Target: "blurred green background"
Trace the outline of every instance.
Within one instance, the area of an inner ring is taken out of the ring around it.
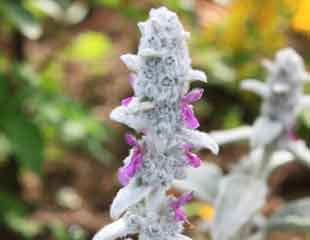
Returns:
[[[129,150],[122,139],[122,134],[128,129],[109,120],[109,113],[125,97],[132,93],[127,80],[129,71],[120,63],[119,56],[124,53],[135,53],[140,35],[135,23],[145,19],[150,8],[164,5],[177,12],[187,31],[191,32],[190,49],[194,67],[206,71],[209,80],[204,98],[195,108],[203,130],[228,129],[253,122],[259,111],[260,99],[252,94],[240,91],[239,87],[241,79],[250,78],[265,79],[265,72],[260,64],[262,59],[271,58],[278,49],[288,46],[295,48],[305,59],[306,64],[310,64],[310,0],[139,0],[0,0],[0,7],[0,211],[0,235],[3,240],[27,239],[80,240],[90,239],[93,233],[109,221],[108,208],[119,185],[114,174]],[[219,160],[223,162],[236,160],[246,149],[245,145],[235,145],[223,149]],[[310,143],[310,111],[305,111],[299,117],[298,130],[301,137]],[[310,94],[310,86],[306,86],[306,91]]]

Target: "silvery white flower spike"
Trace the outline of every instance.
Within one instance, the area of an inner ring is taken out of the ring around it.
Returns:
[[[303,95],[303,85],[305,78],[308,74],[305,70],[303,60],[293,49],[287,48],[279,51],[276,55],[275,62],[265,61],[269,75],[266,84],[260,82],[255,80],[247,80],[243,82],[242,87],[255,92],[262,96],[264,100],[261,110],[261,114],[254,125],[253,134],[251,137],[251,141],[254,147],[268,147],[274,150],[279,149],[285,149],[292,153],[297,159],[306,164],[310,164],[310,152],[305,143],[298,139],[294,131],[298,111],[303,108],[309,106],[307,103],[308,96]]]
[[[196,168],[200,166],[201,160],[198,155],[193,152],[194,149],[206,148],[215,153],[219,152],[218,146],[212,138],[205,133],[198,131],[199,123],[195,116],[192,104],[200,99],[203,94],[203,89],[194,89],[188,92],[190,82],[195,80],[206,81],[206,77],[203,72],[192,69],[186,41],[190,34],[185,32],[176,14],[163,7],[158,9],[151,9],[148,21],[137,24],[142,34],[137,55],[129,54],[123,55],[121,59],[132,73],[128,80],[134,91],[134,95],[123,99],[120,106],[112,111],[111,118],[132,128],[142,135],[140,139],[130,134],[125,135],[126,141],[132,148],[123,165],[119,170],[118,177],[123,187],[117,194],[111,206],[110,215],[115,221],[98,232],[93,240],[110,240],[132,234],[138,234],[140,240],[189,240],[189,238],[181,234],[184,223],[188,222],[183,207],[193,196],[192,190],[177,198],[165,195],[174,179],[185,179],[185,168],[189,167]]]
[[[298,112],[305,108],[310,108],[310,96],[303,95],[303,86],[309,79],[309,75],[305,70],[303,60],[292,48],[281,49],[276,55],[275,61],[263,60],[263,66],[267,69],[269,74],[266,83],[252,79],[243,81],[241,87],[246,90],[254,92],[263,98],[261,113],[251,130],[247,127],[238,128],[227,131],[216,131],[210,134],[218,144],[224,144],[235,141],[243,140],[249,137],[254,148],[272,148],[274,153],[275,150],[284,150],[288,151],[294,155],[296,159],[305,164],[310,164],[310,151],[304,142],[299,139],[294,132]]]

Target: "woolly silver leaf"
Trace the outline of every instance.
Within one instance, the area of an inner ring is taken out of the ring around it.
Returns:
[[[116,219],[120,217],[122,213],[123,213],[131,206],[136,204],[148,195],[151,191],[151,187],[149,186],[142,185],[138,185],[136,181],[135,182],[134,179],[126,186],[119,190],[117,194],[112,203],[110,210],[110,214],[112,219]]]
[[[219,150],[219,146],[218,145],[211,136],[207,134],[196,130],[192,130],[183,128],[181,138],[186,142],[193,145],[195,148],[200,149],[204,148],[207,149],[212,150],[210,151],[214,154],[218,154]]]
[[[237,233],[240,228],[251,219],[256,212],[264,205],[267,192],[267,187],[264,181],[255,178],[255,177],[243,175],[230,175],[232,176],[225,177],[220,184],[219,191],[215,204],[216,213],[215,218],[211,226],[211,234],[214,240],[227,240]]]
[[[125,220],[122,218],[106,226],[97,232],[95,236],[94,235],[93,240],[113,240],[119,238],[127,236],[126,235],[134,233],[130,231]]]
[[[186,173],[187,177],[185,180],[178,180],[174,181],[174,186],[178,189],[182,191],[189,191],[193,190],[195,192],[195,196],[200,200],[210,203],[214,203],[217,194],[220,181],[223,176],[222,170],[216,165],[208,162],[204,162],[200,167],[196,169],[190,168],[186,169]]]
[[[237,128],[221,131],[222,130],[217,131],[213,131],[209,133],[210,137],[219,145],[223,145],[226,144],[250,139],[252,134],[253,134],[253,130],[252,127],[248,126],[244,126],[242,127]]]

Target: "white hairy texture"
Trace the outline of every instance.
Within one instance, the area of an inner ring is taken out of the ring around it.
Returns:
[[[291,48],[281,49],[277,54],[274,61],[266,60],[263,61],[263,66],[267,69],[269,74],[266,83],[263,83],[256,80],[246,80],[242,83],[241,87],[247,90],[252,91],[263,97],[263,101],[261,109],[261,113],[254,125],[252,140],[253,147],[264,147],[268,145],[281,149],[287,148],[290,141],[289,134],[295,125],[298,112],[301,108],[309,106],[307,103],[307,98],[303,94],[303,85],[308,77],[309,75],[305,70],[303,59]]]
[[[210,132],[210,137],[219,145],[224,145],[224,144],[236,142],[250,139],[252,134],[253,134],[253,128],[249,126],[245,126],[237,128],[221,131],[222,130],[214,131]]]
[[[129,231],[128,227],[125,220],[122,218],[104,227],[103,229],[99,230],[93,238],[93,240],[113,240],[118,238],[125,237],[126,235],[134,233],[134,232]]]
[[[177,240],[192,240],[192,239],[182,234],[177,234],[175,238]]]
[[[213,154],[218,154],[219,150],[219,146],[218,145],[214,140],[214,139],[207,134],[196,130],[192,130],[183,128],[181,134],[181,138],[186,142],[193,145],[195,148],[200,149],[205,148],[211,150]]]
[[[252,145],[254,148],[258,146],[266,146],[264,145],[270,144],[274,141],[281,135],[283,127],[280,122],[272,120],[268,118],[264,117],[259,117],[254,124],[253,128],[254,128],[252,136]]]
[[[270,92],[267,86],[263,82],[253,79],[246,79],[248,80],[243,80],[241,84],[241,88],[245,90],[251,91],[264,98],[265,98],[270,95]]]
[[[209,149],[214,153],[218,153],[218,146],[207,134],[185,129],[180,109],[181,99],[186,93],[184,90],[188,90],[188,82],[194,80],[206,81],[207,78],[203,72],[191,68],[191,61],[188,51],[186,41],[188,34],[184,30],[175,13],[169,11],[165,8],[158,8],[160,9],[150,11],[150,18],[145,22],[137,24],[142,34],[137,55],[127,54],[120,57],[129,69],[135,72],[137,77],[133,84],[135,96],[127,107],[121,106],[112,111],[111,118],[116,121],[123,123],[136,130],[146,134],[141,143],[144,149],[143,156],[143,165],[141,169],[135,176],[136,181],[144,185],[160,186],[164,187],[170,185],[174,178],[181,179],[185,177],[185,173],[184,169],[187,165],[182,146],[186,143],[192,144],[198,148],[205,148]]]
[[[243,158],[231,169],[231,173],[240,174],[255,175],[255,174],[259,168],[262,160],[263,154],[263,149],[259,148],[254,150],[247,156]],[[273,171],[280,167],[285,165],[290,162],[296,160],[294,156],[291,152],[283,150],[279,150],[281,151],[275,151],[271,157],[268,164],[266,166],[262,175],[266,181]]]
[[[125,124],[139,132],[141,132],[142,131],[148,127],[146,123],[143,118],[139,116],[144,112],[151,110],[155,106],[150,102],[140,102],[138,98],[133,98],[133,99],[127,107],[123,106],[120,106],[116,108],[111,112],[110,117],[112,120]]]
[[[126,54],[121,56],[121,59],[127,67],[128,69],[134,72],[137,72],[139,69],[139,58],[135,55],[130,54]]]
[[[221,169],[216,165],[211,163],[205,162],[198,169],[194,169],[190,168],[186,169],[187,178],[184,180],[176,180],[173,185],[178,189],[185,192],[194,191],[197,199],[213,204],[215,200],[217,194],[220,181],[223,177],[223,173]]]
[[[283,126],[287,129],[292,126],[295,122],[297,113],[297,108],[302,91],[302,79],[305,72],[304,65],[302,58],[292,49],[281,49],[276,55],[275,61],[272,65],[272,70],[267,80],[267,86],[270,92],[270,94],[265,100],[262,106],[262,110],[261,114],[271,120],[280,122]]]
[[[156,145],[153,144],[156,139],[153,135],[149,134],[143,138],[143,146],[146,146],[143,157],[143,165],[141,170],[135,175],[135,179],[145,185],[158,186],[157,187],[170,185],[174,178],[180,179],[185,178],[185,173],[184,169],[187,165],[184,153],[181,147],[179,142],[174,139],[164,139]]]
[[[213,240],[229,240],[245,225],[264,204],[267,192],[267,187],[264,181],[251,176],[241,175],[231,175],[224,178],[220,184],[219,191],[215,204],[216,214],[213,222],[211,226],[211,233]]]
[[[300,104],[302,108],[310,108],[310,96],[304,95],[301,97]]]
[[[187,129],[181,112],[182,98],[188,92],[190,82],[196,80],[206,82],[207,78],[203,72],[192,69],[186,41],[190,34],[185,31],[176,14],[163,7],[151,10],[147,21],[139,23],[138,27],[142,35],[140,41],[137,54],[124,54],[121,59],[130,71],[134,72],[136,77],[133,83],[134,96],[127,106],[120,106],[114,109],[110,115],[111,119],[124,124],[144,135],[138,142],[140,146],[139,150],[143,157],[142,164],[130,180],[129,184],[121,189],[117,194],[112,204],[110,212],[112,218],[116,219],[122,216],[125,220],[127,229],[131,232],[137,233],[140,240],[191,240],[185,236],[181,234],[183,222],[176,220],[174,211],[170,205],[173,197],[166,196],[165,192],[175,179],[183,179],[186,175],[185,169],[189,165],[183,145],[190,143],[195,148],[209,148],[213,153],[217,153],[219,149],[215,141],[205,133]],[[136,147],[124,161],[124,165],[128,166],[134,154]],[[111,239],[119,236],[117,232],[110,235]]]
[[[131,181],[127,186],[119,190],[119,191],[113,201],[112,206],[111,204],[110,214],[112,219],[116,219],[120,217],[121,214],[125,211],[131,206],[138,203],[140,200],[144,198],[150,193],[151,189],[149,186],[139,185],[134,181]]]
[[[241,88],[255,93],[263,98],[260,115],[255,122],[251,133],[247,132],[246,128],[234,129],[226,131],[222,131],[211,133],[211,138],[212,136],[219,145],[233,142],[244,139],[250,134],[251,143],[253,148],[272,146],[272,148],[287,149],[290,141],[289,134],[295,126],[298,112],[302,109],[310,107],[310,96],[303,95],[303,85],[310,79],[309,75],[305,70],[303,60],[292,48],[286,48],[278,51],[274,61],[266,60],[262,61],[263,66],[267,69],[268,73],[267,81],[265,83],[254,79],[249,79],[242,81]]]
[[[173,210],[166,204],[173,199],[162,194],[158,194],[156,191],[151,193],[149,197],[143,202],[137,205],[131,207],[125,215],[126,222],[129,227],[133,231],[137,229],[139,234],[139,240],[164,240],[175,239],[180,233],[183,229],[181,222],[176,222]],[[156,201],[155,207],[151,207],[153,206],[147,200],[154,198],[152,202],[150,202],[154,204]]]

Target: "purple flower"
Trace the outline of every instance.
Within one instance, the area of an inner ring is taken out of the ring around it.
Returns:
[[[299,139],[299,138],[293,126],[288,130],[288,138],[293,141],[298,141]]]
[[[186,127],[190,128],[191,129],[195,129],[199,127],[200,125],[196,117],[195,116],[193,109],[193,106],[190,104],[197,101],[202,97],[204,89],[199,88],[191,91],[182,97],[181,104],[181,111],[183,120],[185,123]]]
[[[201,161],[200,157],[196,154],[195,155],[192,151],[193,146],[190,144],[184,144],[183,147],[186,156],[187,162],[188,160],[189,165],[195,168],[199,167],[201,165]]]
[[[175,220],[178,221],[188,222],[187,216],[182,208],[182,206],[186,204],[188,202],[193,198],[193,192],[189,192],[184,194],[175,200],[170,203],[170,207],[174,210],[175,214]]]
[[[128,184],[130,180],[136,173],[141,168],[143,161],[143,157],[142,148],[135,137],[134,136],[130,134],[126,134],[125,137],[127,143],[131,146],[133,146],[133,153],[129,163],[119,169],[118,174],[118,178],[121,184],[124,186]]]
[[[129,97],[128,97],[122,100],[121,102],[122,106],[123,106],[127,107],[133,99],[133,96]]]

